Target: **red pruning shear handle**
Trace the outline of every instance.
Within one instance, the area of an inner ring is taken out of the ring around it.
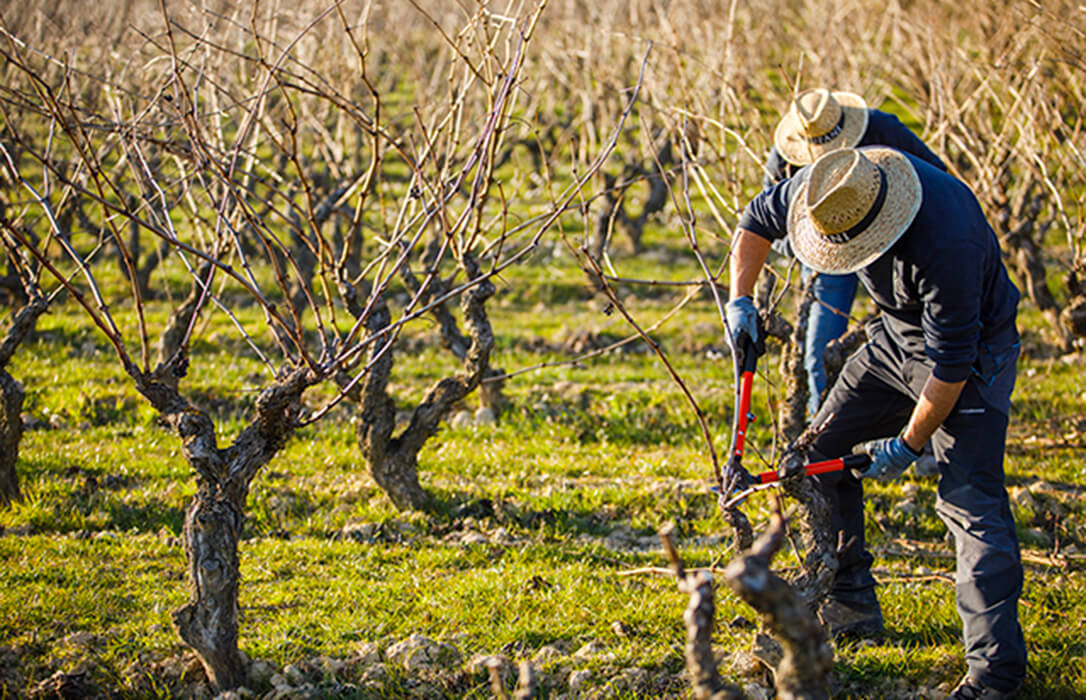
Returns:
[[[726,479],[738,478],[737,488],[744,488],[755,481],[750,474],[742,465],[742,461],[748,425],[757,419],[751,411],[751,395],[758,354],[756,346],[749,337],[743,334],[743,339],[733,351],[736,374],[738,380],[737,393],[737,405],[733,419],[732,442],[729,453],[729,459],[725,475]]]
[[[803,473],[808,476],[829,473],[846,469],[864,471],[870,466],[871,460],[870,456],[866,454],[851,454],[840,458],[807,464],[803,468]],[[757,482],[763,484],[775,482],[780,480],[780,476],[777,471],[770,470],[758,475]]]

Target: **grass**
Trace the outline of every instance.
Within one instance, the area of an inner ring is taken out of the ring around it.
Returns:
[[[369,641],[386,648],[416,632],[455,646],[465,660],[478,653],[530,658],[548,645],[559,649],[559,659],[544,664],[546,693],[558,694],[570,669],[591,669],[590,687],[604,689],[627,668],[642,668],[649,679],[608,691],[628,697],[683,694],[683,598],[670,577],[626,572],[665,565],[653,532],[664,522],[676,522],[688,566],[709,565],[730,559],[726,529],[706,488],[710,469],[696,421],[676,387],[643,348],[524,373],[508,384],[509,408],[497,425],[445,429],[421,454],[422,480],[435,499],[430,514],[398,514],[369,477],[354,440],[350,405],[298,434],[254,482],[241,547],[241,648],[279,668],[321,657],[348,658]],[[174,696],[190,676],[161,676],[161,664],[186,652],[172,630],[169,613],[186,599],[185,563],[178,536],[194,485],[176,443],[119,372],[112,357],[69,306],[43,318],[39,333],[17,355],[11,371],[27,386],[29,430],[21,445],[20,475],[26,501],[1,513],[0,640],[7,693],[31,686],[58,670],[91,669],[99,685],[123,696]],[[933,574],[953,572],[945,530],[933,513],[934,481],[913,477],[869,490],[869,542],[877,554],[889,635],[881,645],[845,645],[837,648],[837,672],[845,695],[882,696],[954,681],[964,668],[951,584]],[[1007,457],[1008,484],[1035,492],[1016,506],[1021,539],[1032,552],[1086,548],[1081,461],[1086,395],[1077,364],[1028,353],[1022,362]],[[573,328],[622,337],[629,333],[619,319],[602,314],[574,268],[549,262],[529,267],[491,306],[499,343],[494,360],[507,371],[571,357],[560,345]],[[1086,693],[1082,664],[1086,598],[1080,566],[1029,566],[1021,613],[1032,657],[1025,697],[1075,697]],[[722,347],[714,308],[700,298],[656,334],[704,409],[720,452],[729,431],[732,383],[729,361],[711,354]],[[203,329],[185,385],[218,417],[223,444],[241,428],[263,368],[240,352],[223,318]],[[325,683],[325,692],[395,697],[409,691],[456,697],[486,697],[486,678],[460,671],[417,689],[408,674],[394,672],[365,691]],[[446,354],[422,344],[421,352],[398,354],[393,388],[406,410],[428,385],[456,366]],[[720,590],[717,645],[728,653],[747,647],[750,633],[728,623],[754,614],[728,592]],[[629,297],[631,310],[645,323],[661,318],[681,292],[660,289]],[[769,377],[759,382],[753,443],[766,447],[775,361],[764,361]],[[899,537],[929,543],[934,554],[902,555]],[[692,261],[678,258],[667,273],[677,279],[698,275]],[[767,517],[768,501],[759,496],[746,507],[756,520]],[[592,641],[604,651],[578,660],[571,654]],[[1027,311],[1022,324],[1037,329],[1040,319]],[[919,506],[914,513],[897,506],[910,498]],[[648,265],[630,276],[654,274]],[[795,566],[789,554],[778,565]]]

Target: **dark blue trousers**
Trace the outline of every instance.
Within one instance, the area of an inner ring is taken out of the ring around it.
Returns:
[[[953,411],[931,439],[940,473],[936,510],[954,538],[957,558],[956,605],[963,624],[966,658],[970,674],[996,690],[1009,691],[1019,686],[1026,672],[1026,649],[1017,613],[1017,601],[1022,589],[1023,573],[1015,527],[1004,483],[1003,459],[1011,392],[1015,382],[1018,351],[1017,334],[1013,328],[993,347],[983,344],[977,363]],[[873,439],[897,435],[904,427],[933,365],[928,357],[904,354],[890,339],[878,320],[868,326],[870,341],[850,357],[815,419],[816,425],[832,415],[829,426],[813,443],[812,458],[833,458],[849,453],[854,445]],[[873,601],[875,582],[870,570],[873,558],[864,545],[863,484],[846,472],[819,477],[820,484],[834,506],[834,525],[856,543],[843,554],[831,596],[844,602]]]

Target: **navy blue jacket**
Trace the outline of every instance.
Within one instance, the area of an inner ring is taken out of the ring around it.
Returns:
[[[907,127],[893,114],[874,109],[868,109],[868,124],[865,132],[856,147],[875,145],[887,146],[915,156],[946,172],[947,168],[941,159],[936,155]],[[799,168],[787,162],[774,145],[766,162],[762,189],[768,189],[781,180],[793,176]]]
[[[953,383],[967,378],[981,351],[997,352],[1018,341],[1015,321],[1019,292],[1009,278],[1003,264],[999,243],[975,197],[965,184],[920,159],[906,154],[919,176],[922,189],[922,203],[914,220],[893,247],[857,274],[880,309],[885,328],[896,345],[911,356],[926,354],[934,364],[935,377]],[[805,169],[756,196],[745,208],[738,226],[772,241],[787,236],[787,215],[793,192],[806,173]]]

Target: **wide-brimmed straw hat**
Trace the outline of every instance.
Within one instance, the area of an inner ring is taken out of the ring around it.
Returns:
[[[855,147],[863,136],[868,125],[868,113],[866,103],[862,97],[854,93],[817,88],[802,92],[793,101],[788,111],[777,126],[774,137],[775,146],[784,159],[793,164],[801,166],[809,164],[825,153],[840,148]]]
[[[788,233],[793,251],[805,265],[821,273],[843,274],[857,271],[874,261],[896,242],[912,222],[921,204],[922,192],[918,175],[906,156],[888,147],[871,146],[858,149],[842,149],[825,154],[812,165],[792,198],[788,218]]]

